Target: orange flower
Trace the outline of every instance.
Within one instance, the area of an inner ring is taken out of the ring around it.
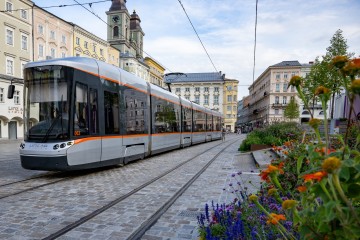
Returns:
[[[332,173],[341,167],[341,162],[339,158],[335,157],[329,157],[323,161],[322,166],[323,170],[327,172],[328,173]]]
[[[345,66],[344,66],[342,70],[344,74],[351,76],[354,76],[358,74],[360,70],[360,60],[358,57],[347,62]]]
[[[360,79],[355,79],[352,83],[350,89],[351,87],[352,92],[356,94],[360,94]]]
[[[282,163],[280,163],[279,166],[275,166],[270,164],[267,169],[260,171],[262,172],[258,175],[261,176],[261,179],[268,182],[269,180],[268,176],[272,173],[279,172],[281,174],[285,173],[284,172],[282,169],[282,168],[284,164]]]
[[[307,189],[307,187],[305,186],[298,186],[297,189],[300,193],[301,191],[301,193],[306,191]]]
[[[288,155],[288,151],[284,150],[283,153],[284,155]]]
[[[271,224],[270,223],[275,225],[278,224],[279,220],[286,220],[286,217],[282,214],[280,214],[270,213],[270,215],[267,221],[267,224]]]
[[[330,89],[323,86],[319,86],[315,91],[315,95],[319,95],[328,94],[330,93]]]
[[[327,173],[324,171],[318,171],[320,172],[316,172],[311,174],[307,174],[303,176],[305,182],[307,182],[313,180],[321,181],[323,177],[327,176]]]
[[[322,153],[320,154],[324,155],[326,151],[326,148],[324,147],[320,148],[319,150],[319,148],[315,148],[315,152]],[[329,148],[327,151],[327,155],[331,153],[337,151],[334,149]]]
[[[285,142],[284,144],[286,147],[290,147],[291,146],[291,142],[289,141]]]
[[[340,69],[345,66],[345,65],[348,61],[348,57],[346,56],[335,56],[332,60],[332,62],[331,62],[333,66],[338,67],[336,68]]]

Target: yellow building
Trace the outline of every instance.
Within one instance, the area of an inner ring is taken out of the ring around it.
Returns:
[[[75,24],[73,24],[74,40],[73,46],[74,46],[73,54],[74,56],[94,58],[114,65],[119,66],[119,58],[120,54],[119,51],[112,47],[110,45],[107,41],[100,38]]]
[[[159,86],[162,87],[166,87],[164,86],[163,77],[165,69],[165,68],[153,59],[149,57],[145,57],[144,61],[149,67],[150,73],[149,82]]]
[[[235,129],[235,127],[237,119],[237,101],[238,89],[237,89],[239,81],[234,79],[227,79],[225,78],[224,86],[223,91],[224,91],[223,98],[223,103],[224,123],[224,127],[228,130],[233,132]]]

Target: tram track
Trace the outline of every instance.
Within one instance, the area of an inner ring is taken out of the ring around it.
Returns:
[[[137,187],[131,191],[118,197],[107,204],[86,215],[82,217],[76,221],[66,226],[52,234],[47,237],[43,238],[43,240],[49,240],[58,238],[86,223],[97,216],[110,209],[116,205],[136,194],[140,191],[161,179],[180,169],[181,167],[204,154],[213,148],[217,147],[223,144],[223,143],[220,143],[180,163],[166,171],[156,177]],[[219,156],[223,152],[238,140],[231,140],[224,143],[232,142],[224,147],[207,162],[193,177],[184,184],[182,186],[173,196],[169,199],[154,213],[149,217],[134,231],[131,234],[127,239],[140,239],[144,234],[173,204],[201,175]]]

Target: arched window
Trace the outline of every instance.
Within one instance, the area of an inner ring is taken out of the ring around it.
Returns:
[[[324,111],[320,111],[319,114],[320,115],[324,115]]]
[[[309,111],[303,111],[302,114],[310,114]]]
[[[113,29],[113,37],[118,37],[119,35],[119,30],[118,26],[115,26]]]

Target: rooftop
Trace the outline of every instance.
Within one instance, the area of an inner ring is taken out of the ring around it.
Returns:
[[[167,75],[165,75],[164,80],[165,83],[171,83],[190,82],[213,82],[224,81],[225,77],[225,74],[222,74],[221,71],[220,72],[204,73],[171,73]]]

